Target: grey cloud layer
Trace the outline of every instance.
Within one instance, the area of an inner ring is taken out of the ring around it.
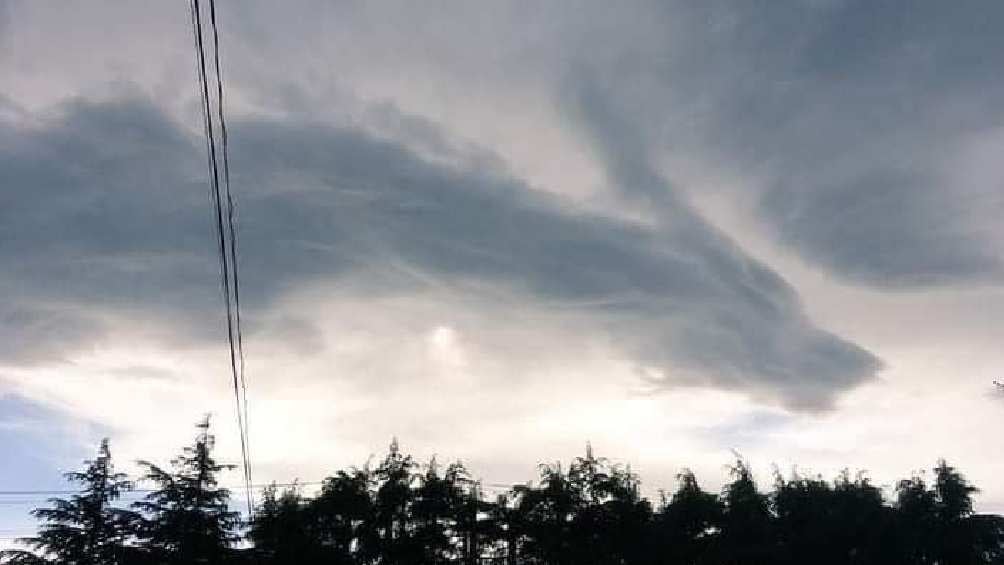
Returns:
[[[242,267],[251,318],[282,293],[308,281],[361,281],[369,293],[406,293],[429,281],[467,279],[507,285],[533,299],[597,305],[583,308],[598,330],[608,332],[639,362],[667,368],[667,384],[680,380],[669,366],[682,366],[704,376],[704,384],[738,389],[800,407],[823,408],[840,392],[871,377],[880,365],[872,354],[814,326],[803,315],[794,292],[774,272],[750,259],[681,205],[663,203],[675,220],[670,228],[650,228],[601,217],[572,214],[562,201],[531,190],[517,180],[495,171],[430,163],[396,141],[379,140],[357,129],[276,121],[245,121],[232,124],[232,155],[240,197]],[[152,106],[134,99],[98,104],[78,103],[67,107],[62,118],[32,132],[8,127],[0,131],[0,181],[5,187],[0,215],[3,233],[0,256],[8,267],[0,283],[7,295],[3,333],[8,338],[30,327],[70,328],[63,332],[35,331],[34,347],[48,350],[80,347],[98,338],[107,311],[141,312],[154,323],[165,322],[205,334],[214,327],[217,279],[198,144]],[[6,361],[33,348],[4,351]],[[639,180],[613,173],[615,183]]]
[[[591,140],[611,180],[626,197],[644,203],[658,218],[661,239],[670,243],[667,248],[690,260],[690,268],[684,276],[694,277],[703,294],[700,307],[691,312],[684,330],[675,327],[657,342],[658,350],[648,352],[656,359],[669,354],[715,368],[720,380],[739,382],[748,374],[771,374],[772,379],[793,391],[790,402],[812,405],[821,397],[821,384],[845,381],[848,385],[878,369],[878,361],[860,349],[815,328],[804,318],[795,292],[777,273],[743,253],[740,247],[708,223],[688,205],[678,189],[661,176],[650,161],[649,149],[630,125],[609,102],[609,98],[589,76],[578,76],[568,88],[570,111],[584,127],[585,137]],[[800,352],[787,366],[774,362],[793,350]],[[835,367],[861,366],[861,373],[850,376]],[[742,359],[743,363],[722,365],[715,359]],[[763,334],[764,325],[772,327],[770,332]],[[721,332],[721,326],[729,327],[729,332]],[[696,269],[700,274],[695,276],[689,272]]]
[[[573,10],[557,2],[480,3],[437,10],[416,3],[303,2],[297,10],[272,3],[247,4],[225,12],[228,78],[252,99],[296,81],[318,98],[321,112],[331,105],[318,93],[337,87],[404,100],[428,97],[469,101],[492,97],[539,101],[552,96],[563,106],[561,86],[584,66],[604,85],[636,130],[646,132],[640,145],[663,155],[694,156],[712,170],[725,170],[742,181],[737,190],[752,192],[764,228],[806,260],[850,281],[889,288],[945,284],[1000,283],[1004,268],[996,240],[986,233],[1004,210],[1004,198],[996,186],[960,186],[948,172],[958,168],[957,149],[971,133],[1004,128],[999,102],[1004,92],[998,61],[1004,41],[996,26],[1004,14],[1001,2],[978,1],[959,6],[933,0],[914,1],[908,9],[896,2],[852,0],[709,1],[705,2],[639,1],[626,5],[584,0]],[[100,60],[114,57],[115,64],[91,67],[77,80],[108,80],[108,67],[135,65],[136,76],[154,59],[168,68],[173,88],[190,75],[190,61],[160,47],[186,35],[184,11],[165,6],[138,30],[124,24],[138,15],[115,8],[87,8],[87,17],[101,15],[129,29],[129,42],[138,46],[135,59],[101,50]],[[83,15],[31,14],[46,9],[32,4],[32,12],[13,4],[10,16],[43,19],[53,35],[69,35]],[[41,42],[25,43],[23,53],[13,39],[5,52],[11,61],[39,55]],[[56,48],[41,61],[58,66],[66,50]],[[410,89],[407,82],[419,77],[438,86]],[[107,40],[81,32],[75,36],[106,46]],[[23,24],[20,31],[44,27]]]
[[[780,236],[839,272],[877,285],[915,285],[998,280],[1004,271],[995,242],[980,236],[982,224],[1004,211],[1004,199],[985,199],[987,187],[956,186],[943,170],[962,165],[952,161],[961,136],[1001,126],[999,103],[1004,84],[995,70],[1004,42],[994,23],[1004,16],[1000,3],[976,3],[965,9],[936,2],[922,2],[905,11],[893,3],[849,2],[829,10],[788,61],[761,76],[763,90],[747,99],[785,111],[763,113],[755,130],[762,134],[776,128],[778,135],[766,138],[774,145],[777,168],[783,171],[763,200],[763,212]],[[792,85],[771,89],[769,83]]]
[[[689,31],[653,40],[639,57],[627,49],[617,70],[601,66],[594,70],[632,116],[634,126],[647,132],[654,148],[695,152],[713,166],[731,169],[739,178],[762,181],[759,212],[767,229],[806,258],[849,280],[885,287],[912,287],[939,284],[1001,282],[1004,269],[1003,259],[987,229],[1004,210],[1004,198],[994,186],[962,186],[953,173],[965,165],[958,152],[970,136],[1004,127],[999,107],[1004,85],[997,67],[1004,40],[996,27],[1004,13],[1001,3],[977,2],[961,6],[924,1],[906,7],[894,2],[708,2],[653,12]],[[755,183],[742,182],[741,190],[756,190]]]
[[[914,2],[906,9],[898,2],[851,0],[711,1],[705,2],[583,2],[573,11],[560,3],[494,4],[490,18],[478,7],[444,13],[400,6],[344,10],[338,34],[345,43],[368,41],[352,33],[355,26],[375,32],[380,38],[366,47],[382,53],[377,70],[429,66],[486,90],[536,87],[553,97],[560,112],[568,103],[567,83],[581,80],[582,70],[600,84],[629,123],[611,145],[627,145],[672,158],[696,157],[714,174],[723,169],[739,180],[737,190],[753,194],[764,228],[805,260],[851,282],[886,288],[904,288],[951,284],[1000,284],[1004,265],[997,239],[986,234],[1004,211],[1004,196],[989,178],[984,186],[962,186],[953,173],[966,165],[959,153],[972,135],[1004,128],[999,102],[1004,94],[999,64],[1004,38],[998,29],[1004,10],[1000,2],[981,1],[959,6],[933,0]],[[434,66],[412,54],[435,54]]]

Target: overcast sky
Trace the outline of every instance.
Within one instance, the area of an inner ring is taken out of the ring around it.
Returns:
[[[254,481],[313,480],[382,452],[392,436],[417,457],[461,458],[486,482],[501,483],[532,479],[537,462],[580,455],[585,444],[641,473],[648,492],[674,486],[673,474],[688,465],[712,491],[720,486],[733,448],[749,459],[766,487],[771,464],[831,476],[841,468],[866,469],[878,484],[889,484],[946,456],[982,488],[978,509],[1004,512],[1004,399],[990,389],[1004,366],[1004,160],[1002,3],[803,1],[671,2],[629,3],[222,2],[219,9],[233,184],[238,204]],[[214,413],[221,456],[234,460],[237,446],[187,2],[53,3],[0,3],[0,262],[0,490],[64,488],[59,475],[90,455],[103,435],[126,470],[138,456],[164,462],[191,437],[200,414]],[[0,505],[0,538],[29,531],[28,500]]]

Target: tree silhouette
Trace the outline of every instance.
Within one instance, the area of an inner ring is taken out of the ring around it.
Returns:
[[[560,565],[573,562],[571,557],[573,549],[572,522],[580,504],[579,493],[574,490],[559,462],[551,465],[540,465],[540,486],[536,488],[527,487],[519,491],[520,499],[518,511],[521,515],[520,525],[523,536],[522,549],[523,555],[538,562]]]
[[[317,563],[341,563],[336,557],[339,553],[337,548],[325,548],[321,542],[316,511],[305,507],[306,503],[295,485],[280,492],[274,484],[262,490],[262,498],[248,533],[248,537],[255,547],[257,556],[264,562],[312,564]]]
[[[96,459],[85,462],[86,468],[79,472],[71,472],[64,475],[69,482],[82,485],[82,492],[66,499],[54,498],[48,500],[52,507],[35,509],[32,514],[44,523],[36,537],[22,540],[25,544],[34,549],[35,553],[16,551],[5,552],[5,559],[11,563],[56,563],[68,565],[117,565],[126,561],[129,550],[125,544],[137,517],[134,513],[111,506],[123,493],[133,489],[125,474],[115,472],[107,438],[101,442]]]
[[[936,534],[934,538],[933,557],[936,563],[958,563],[963,564],[980,563],[987,558],[1000,558],[1002,554],[999,544],[986,544],[985,539],[993,537],[995,524],[974,517],[973,510],[972,497],[978,490],[968,482],[962,474],[947,464],[945,460],[940,460],[935,468],[934,507]]]
[[[461,510],[461,501],[463,494],[458,479],[467,473],[462,467],[455,470],[449,467],[444,476],[440,474],[437,462],[434,457],[429,463],[426,471],[419,479],[419,486],[416,491],[412,511],[412,518],[415,525],[414,538],[423,562],[430,563],[442,562],[456,555],[459,550],[451,537],[455,525],[454,519]]]
[[[388,453],[372,474],[377,485],[374,500],[375,521],[378,529],[376,538],[378,552],[392,563],[417,563],[421,552],[416,550],[410,511],[414,496],[412,486],[416,479],[414,472],[416,465],[410,455],[405,455],[401,453],[397,439],[393,438]]]
[[[662,506],[653,523],[651,547],[653,563],[707,563],[710,559],[710,552],[720,531],[723,517],[723,510],[717,495],[702,491],[692,470],[686,469],[676,476],[679,484],[677,490],[668,501],[663,494]]]
[[[644,552],[647,525],[651,518],[651,505],[640,497],[638,478],[628,470],[612,465],[606,459],[595,457],[591,448],[587,445],[586,456],[575,459],[565,473],[560,463],[540,466],[540,487],[525,487],[517,491],[520,500],[518,508],[521,551],[527,558],[546,563],[592,564],[626,562],[636,554]]]
[[[864,472],[860,472],[852,479],[849,471],[845,469],[833,483],[832,493],[829,499],[830,512],[826,528],[830,532],[832,561],[856,564],[871,563],[893,563],[895,560],[893,551],[894,547],[889,536],[893,519],[892,509],[884,504],[881,490],[871,484]],[[823,500],[816,500],[815,505],[824,504]]]
[[[137,534],[140,544],[156,562],[175,564],[219,563],[227,559],[229,547],[238,540],[239,514],[228,509],[229,491],[218,486],[217,474],[235,466],[218,464],[212,456],[215,440],[209,432],[210,424],[207,416],[197,427],[199,431],[193,445],[186,447],[180,455],[171,461],[173,468],[169,471],[143,460],[139,464],[146,469],[145,480],[155,483],[159,487],[133,506],[146,516]]]
[[[306,496],[296,484],[281,490],[275,484],[264,489],[253,521],[248,525],[246,543],[238,547],[240,520],[228,507],[229,492],[217,484],[218,473],[231,467],[215,462],[208,419],[199,424],[196,441],[173,460],[169,471],[144,462],[145,478],[157,487],[129,513],[112,505],[132,484],[113,468],[106,441],[84,471],[66,475],[72,483],[83,485],[79,494],[33,512],[43,523],[37,537],[28,539],[29,550],[0,553],[0,563],[26,565],[72,564],[119,565],[244,564],[253,565],[726,565],[737,564],[960,565],[1004,563],[1004,517],[974,514],[973,497],[978,491],[957,469],[939,460],[929,484],[920,473],[898,483],[891,505],[861,472],[853,477],[846,469],[833,482],[793,471],[787,478],[776,472],[771,493],[759,491],[748,463],[739,457],[729,469],[731,478],[718,495],[702,490],[694,474],[686,469],[677,476],[679,486],[671,496],[663,495],[657,511],[640,493],[640,480],[631,470],[594,455],[592,448],[566,465],[559,462],[540,466],[537,484],[518,485],[489,502],[465,466],[458,462],[442,467],[433,459],[421,467],[393,441],[379,465],[339,471],[323,481],[319,492]]]
[[[576,537],[573,543],[580,563],[615,563],[632,560],[633,555],[640,551],[644,542],[644,528],[651,518],[651,505],[640,497],[638,477],[629,470],[612,464],[607,459],[595,457],[591,446],[587,444],[585,456],[575,459],[569,468],[569,482],[580,504],[573,521]]]
[[[896,526],[897,546],[902,550],[898,558],[903,563],[914,563],[921,564],[934,563],[934,537],[937,532],[937,502],[935,493],[927,488],[926,482],[921,476],[915,475],[908,479],[901,480],[896,487]]]
[[[723,518],[721,524],[722,529],[718,545],[718,557],[723,564],[754,565],[771,563],[773,546],[770,509],[768,497],[758,491],[751,471],[745,459],[738,457],[729,470],[732,481],[724,487],[721,499],[724,505]]]

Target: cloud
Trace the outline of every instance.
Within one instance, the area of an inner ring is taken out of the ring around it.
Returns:
[[[1003,8],[995,5],[963,10],[934,1],[917,2],[907,17],[895,4],[839,0],[784,0],[777,2],[640,2],[627,9],[589,1],[572,14],[561,4],[469,6],[444,12],[411,5],[320,4],[298,11],[261,4],[226,15],[226,60],[235,106],[273,107],[292,81],[300,84],[314,114],[330,114],[346,104],[330,98],[336,90],[369,102],[391,100],[411,112],[433,118],[495,149],[506,150],[553,178],[545,163],[562,162],[560,143],[548,143],[550,103],[562,107],[561,81],[579,65],[603,80],[654,158],[691,161],[694,167],[740,180],[734,191],[757,202],[758,226],[784,247],[846,281],[889,289],[999,283],[1002,267],[997,233],[987,236],[1004,203],[987,195],[994,186],[961,187],[951,173],[964,165],[956,150],[963,138],[980,129],[1001,129],[996,108],[1004,88],[994,65],[1004,42],[994,26]],[[159,94],[161,107],[174,105],[189,89],[191,57],[180,38],[188,38],[184,11],[169,7],[124,14],[118,5],[111,16],[93,7],[80,13],[25,6],[12,7],[12,17],[46,23],[11,28],[11,60],[31,56],[45,76],[15,65],[7,94],[28,108],[65,90],[89,92],[125,76],[144,81],[144,91]],[[98,25],[80,25],[81,18],[102,18],[122,27],[111,41]],[[44,49],[53,35],[63,37],[73,52],[103,55],[68,59],[67,49]],[[417,127],[414,134],[437,146],[436,134]],[[532,151],[524,140],[537,133]]]
[[[637,133],[610,104],[606,95],[590,77],[577,76],[571,79],[569,103],[606,166],[610,180],[627,199],[640,201],[655,214],[664,251],[685,260],[668,278],[677,281],[686,281],[691,291],[676,292],[680,303],[671,308],[686,308],[689,314],[661,334],[665,337],[646,348],[653,357],[666,364],[666,355],[684,359],[717,376],[719,381],[743,388],[742,382],[753,374],[786,391],[788,402],[812,407],[830,400],[824,390],[848,388],[870,377],[881,365],[877,358],[861,348],[815,327],[805,316],[795,290],[767,266],[746,255],[737,244],[708,223],[687,204],[683,195],[657,172],[650,161],[649,150]]]
[[[774,167],[772,186],[763,194],[761,211],[772,229],[806,258],[817,261],[841,276],[876,286],[909,287],[964,283],[1000,282],[1004,264],[993,239],[984,232],[1004,208],[1004,200],[986,198],[990,187],[959,184],[955,170],[966,166],[959,148],[973,132],[992,130],[1001,124],[991,116],[1004,87],[988,54],[1004,49],[1004,42],[989,22],[994,17],[980,10],[954,10],[935,2],[922,2],[908,18],[892,5],[851,2],[834,5],[815,24],[798,56],[759,77],[760,95],[747,98],[785,111],[764,113],[752,134],[765,141]],[[769,83],[798,85],[787,89],[769,88]],[[742,139],[751,146],[758,145],[751,135]]]
[[[801,252],[846,277],[876,286],[909,287],[1000,280],[1004,266],[988,240],[980,237],[979,230],[966,223],[968,202],[940,184],[944,181],[931,174],[878,167],[841,180],[816,179],[803,185],[778,185],[766,193],[760,210],[770,218],[772,227],[782,239],[789,241]]]
[[[71,102],[42,124],[28,126],[8,124],[0,127],[0,181],[7,188],[0,199],[0,255],[8,273],[0,279],[0,288],[9,298],[2,308],[4,353],[18,361],[50,355],[65,359],[66,352],[98,344],[114,317],[142,307],[144,317],[166,321],[179,313],[195,319],[185,325],[194,329],[206,327],[204,313],[218,304],[212,289],[203,283],[215,274],[211,256],[208,252],[209,221],[196,213],[206,202],[192,140],[150,105],[140,100],[121,100],[114,104]]]
[[[836,394],[870,378],[880,365],[872,354],[816,327],[804,315],[792,289],[768,268],[754,261],[680,204],[666,199],[664,209],[672,218],[665,229],[576,212],[563,200],[532,189],[493,166],[453,165],[426,160],[398,141],[377,138],[358,128],[292,121],[244,119],[231,124],[232,161],[240,189],[241,267],[251,332],[262,309],[292,290],[320,282],[370,298],[434,290],[471,293],[473,303],[492,301],[491,287],[504,288],[546,308],[574,309],[589,319],[589,331],[612,336],[629,359],[663,370],[659,386],[694,382],[746,391],[758,397],[802,408],[827,407]],[[166,325],[193,342],[213,335],[218,300],[209,217],[195,139],[145,101],[130,98],[98,103],[74,101],[38,129],[4,128],[0,167],[3,185],[17,188],[4,194],[2,260],[11,267],[0,283],[23,309],[58,303],[74,305],[84,313],[51,335],[35,331],[37,343],[20,346],[13,360],[59,346],[66,350],[86,346],[85,332],[72,330],[92,318],[114,325],[117,319],[146,319],[151,326]],[[633,155],[609,161],[616,182],[661,183]],[[3,333],[20,335],[28,325],[13,317]]]
[[[675,6],[661,16],[686,24],[676,37],[649,39],[648,51],[624,50],[617,67],[586,64],[601,79],[643,141],[637,145],[655,156],[678,163],[692,157],[713,172],[730,171],[741,197],[755,199],[761,226],[781,244],[846,281],[890,289],[1001,282],[1004,260],[997,247],[998,234],[989,230],[1004,209],[1004,199],[994,196],[990,178],[981,187],[958,182],[958,170],[967,166],[964,151],[974,133],[1000,131],[997,105],[1004,88],[991,53],[1001,52],[1004,41],[992,24],[1002,7],[962,11],[937,2],[920,2],[907,16],[893,3],[851,2],[704,3],[697,7]]]

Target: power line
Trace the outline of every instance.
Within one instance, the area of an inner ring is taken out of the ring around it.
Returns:
[[[6,490],[0,492],[0,496],[52,496],[80,494],[83,491],[77,490]],[[228,490],[240,490],[248,487],[255,488],[264,488],[272,486],[281,487],[308,486],[322,485],[325,481],[298,482],[280,483],[265,483],[246,485],[223,486],[219,487]],[[141,488],[135,488],[124,492],[125,496],[131,493],[148,493],[155,492],[159,489]]]
[[[236,485],[220,487],[227,490],[241,490],[245,488],[259,489],[273,487],[289,488],[307,486],[322,486],[326,481],[319,481],[300,481],[280,483],[262,483],[247,485]],[[1,490],[0,496],[56,496],[80,494],[81,490]],[[473,481],[486,488],[503,489],[510,489],[516,487],[525,486],[526,483],[497,483],[477,481]],[[143,494],[155,492],[159,489],[141,488],[134,488],[122,493],[124,497],[133,494]],[[28,503],[41,502],[43,499],[20,501],[8,501],[0,500],[0,505],[5,502]]]
[[[234,201],[231,191],[229,164],[228,133],[224,110],[224,93],[220,60],[219,38],[215,6],[215,0],[210,0],[210,16],[213,32],[218,106],[217,104],[221,134],[225,196],[227,207],[227,220],[230,239],[230,262],[232,277],[234,308],[241,392],[243,399],[243,441],[247,446],[244,463],[246,480],[249,486],[252,481],[252,465],[250,448],[248,402],[245,374],[245,361],[241,323],[240,290],[238,271],[237,234]],[[253,494],[251,502],[253,506]]]
[[[237,252],[237,233],[234,200],[231,192],[229,162],[228,133],[224,110],[224,92],[220,59],[219,37],[215,6],[215,0],[209,0],[210,10],[210,19],[213,33],[214,58],[216,73],[217,97],[218,102],[217,107],[220,126],[223,162],[223,173],[227,211],[227,223],[229,235],[229,246],[234,318],[238,357],[238,369],[243,407],[242,445],[247,447],[244,454],[245,479],[249,486],[247,492],[250,499],[250,507],[254,505],[253,494],[249,484],[253,483],[249,433],[248,401],[245,374],[245,360],[243,346]]]
[[[229,160],[224,152],[224,181],[226,185],[226,221],[223,213],[224,203],[220,188],[220,169],[218,160],[204,44],[201,8],[199,0],[191,0],[190,4],[197,57],[197,67],[204,122],[210,178],[210,194],[216,222],[216,231],[221,271],[221,285],[225,304],[228,341],[235,399],[237,424],[240,436],[246,496],[249,515],[253,514],[254,509],[246,419],[247,412],[246,387],[243,371],[243,351],[239,325],[239,304],[236,300],[237,288],[235,233],[233,213],[233,200],[229,185]],[[220,70],[219,51],[214,0],[209,0],[211,21],[214,34],[214,49],[217,78],[218,110],[222,128],[226,128],[223,121],[222,79]],[[225,138],[225,129],[221,133]]]

